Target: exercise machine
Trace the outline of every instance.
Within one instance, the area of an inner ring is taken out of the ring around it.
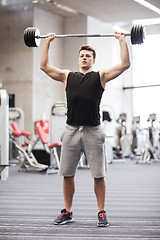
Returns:
[[[36,126],[37,132],[42,143],[46,152],[51,155],[52,155],[52,158],[50,158],[51,160],[49,168],[48,167],[47,172],[48,174],[57,173],[60,166],[60,162],[59,157],[57,152],[57,148],[61,148],[62,143],[60,141],[50,144],[49,143],[48,137],[44,130],[40,124],[36,124]]]
[[[48,165],[41,164],[37,161],[32,152],[38,140],[38,139],[34,142],[33,143],[30,139],[30,133],[26,131],[22,131],[20,130],[18,125],[16,122],[12,122],[12,129],[10,129],[9,133],[9,137],[12,142],[15,146],[19,153],[19,160],[21,163],[19,170],[20,171],[43,171],[47,170],[48,166]],[[21,146],[18,142],[17,139],[22,136],[25,137],[25,140],[23,144]]]
[[[132,140],[131,135],[127,133],[126,123],[127,115],[124,113],[123,113],[119,115],[117,122],[119,125],[120,126],[116,128],[117,142],[117,144],[116,155],[121,158],[126,158],[130,157],[131,151],[131,142]]]
[[[13,121],[17,123],[20,129],[24,129],[24,113],[22,109],[16,107],[12,107],[12,109],[10,106],[9,111],[9,121],[10,127]],[[9,139],[9,161],[11,164],[15,164],[19,162],[18,157],[19,157],[19,153],[17,149],[13,143],[11,139]],[[17,143],[20,145],[22,145],[24,143],[24,139],[25,139],[23,135],[20,137],[16,138]]]
[[[160,139],[159,138],[159,129],[154,127],[154,123],[156,120],[156,115],[154,112],[153,114],[149,114],[148,120],[147,120],[150,124],[151,125],[147,128],[143,128],[140,130],[141,136],[140,135],[141,142],[140,140],[138,145],[139,151],[139,158],[137,161],[137,163],[148,164],[150,164],[154,162],[158,162],[160,161],[159,146]]]

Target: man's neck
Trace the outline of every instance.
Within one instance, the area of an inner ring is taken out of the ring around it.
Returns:
[[[80,71],[81,73],[85,74],[92,71],[92,68],[87,69],[83,68],[81,68]]]

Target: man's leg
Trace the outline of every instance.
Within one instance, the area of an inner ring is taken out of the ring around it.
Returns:
[[[104,210],[105,200],[105,193],[106,189],[105,182],[104,178],[94,178],[94,190],[96,195],[98,207],[98,212],[102,211]]]
[[[54,224],[58,225],[59,224],[65,224],[74,220],[73,215],[73,213],[71,211],[73,197],[75,189],[74,182],[74,176],[72,177],[64,177],[63,181],[63,185],[64,201],[65,209],[61,210],[61,214],[54,220]]]
[[[94,178],[94,188],[97,199],[98,209],[98,221],[97,226],[100,227],[104,227],[109,226],[108,220],[107,217],[105,209],[104,211],[105,199],[105,182],[104,178]]]
[[[74,176],[70,177],[64,177],[63,182],[63,189],[64,199],[65,209],[69,212],[71,211],[73,196],[75,191]]]

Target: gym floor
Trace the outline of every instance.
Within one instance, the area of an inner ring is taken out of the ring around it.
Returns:
[[[78,169],[75,180],[76,184],[76,191],[73,204],[73,209],[75,221],[66,225],[56,226],[53,223],[53,219],[59,215],[60,211],[63,207],[62,182],[62,178],[56,174],[48,175],[41,173],[18,172],[18,166],[10,166],[10,175],[7,181],[0,181],[0,240],[29,239],[43,240],[52,239],[105,239],[114,240],[121,239],[125,240],[138,239],[143,239],[147,240],[156,239],[160,239],[160,173],[159,171],[160,163],[154,163],[150,165],[140,164],[136,164],[135,161],[129,159],[124,163],[117,163],[109,164],[109,169],[106,176],[106,208],[108,215],[110,226],[105,228],[99,228],[96,226],[97,216],[97,207],[96,200],[93,189],[93,179],[91,178],[89,169]]]

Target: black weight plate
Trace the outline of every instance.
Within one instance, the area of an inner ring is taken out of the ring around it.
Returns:
[[[35,36],[36,28],[32,29],[35,30],[33,32],[34,42],[33,40],[34,46],[35,47],[37,47],[35,39]]]
[[[32,30],[32,37],[33,43],[32,41],[33,45],[31,46],[36,47],[37,47],[37,45],[35,39],[35,33],[37,28],[35,27],[33,27]]]
[[[132,34],[130,36],[131,44],[133,44],[133,30],[134,26],[132,26],[130,34]]]
[[[33,28],[29,27],[27,33],[27,39],[28,47],[32,47],[32,40],[31,31],[32,29]]]
[[[24,40],[25,44],[29,47],[37,47],[35,40],[35,32],[37,28],[35,27],[28,27],[24,32]]]
[[[30,36],[30,29],[32,28],[28,27],[25,31],[25,42],[28,47],[31,47],[32,46]]]
[[[143,27],[142,25],[139,25],[139,30],[138,28],[139,33],[138,36],[139,34],[138,39],[138,44],[142,44],[144,41],[143,40],[144,36],[144,32]]]
[[[140,27],[140,44],[143,43],[144,43],[144,29],[142,25]]]
[[[135,42],[136,35],[135,28],[137,26],[134,25],[131,30],[131,42],[134,46]]]
[[[24,34],[24,39],[25,45],[29,47],[28,38],[28,29],[29,28],[25,29]]]
[[[29,27],[28,32],[28,36],[27,34],[28,38],[28,46],[31,47],[32,47],[32,40],[30,36],[31,29]]]
[[[144,41],[144,27],[141,25],[134,25],[131,30],[131,42],[133,45],[138,44],[142,44]]]
[[[136,26],[136,35],[135,44],[139,44],[139,37],[140,39],[139,33],[140,35],[139,28],[141,26],[137,25]]]
[[[38,47],[39,46],[37,41],[36,34],[38,28],[36,27],[35,26],[34,35],[34,39],[35,47]],[[39,34],[40,36],[40,31]]]
[[[32,29],[34,28],[30,29],[30,37],[31,43],[31,47],[34,47],[34,40],[35,42],[34,37],[34,29]]]
[[[132,26],[131,30],[131,34],[130,39],[131,37],[131,44],[133,44],[133,36],[134,26]]]
[[[134,25],[132,31],[132,43],[133,45],[136,44],[136,25]]]
[[[141,40],[140,31],[140,25],[137,25],[137,39],[136,40],[137,44],[141,44]]]
[[[29,28],[28,33],[28,38],[29,46],[32,47],[32,41],[31,32],[31,28]]]
[[[35,37],[34,32],[34,28],[31,28],[30,31],[30,37],[31,43],[31,47],[34,47],[35,43],[34,45],[35,39],[34,40]]]
[[[135,39],[134,44],[137,44],[137,40],[138,36],[137,37],[138,33],[138,26],[136,24],[135,29]]]
[[[135,44],[140,44],[138,43],[139,39],[138,41],[139,37],[139,26],[137,24],[135,27]]]

